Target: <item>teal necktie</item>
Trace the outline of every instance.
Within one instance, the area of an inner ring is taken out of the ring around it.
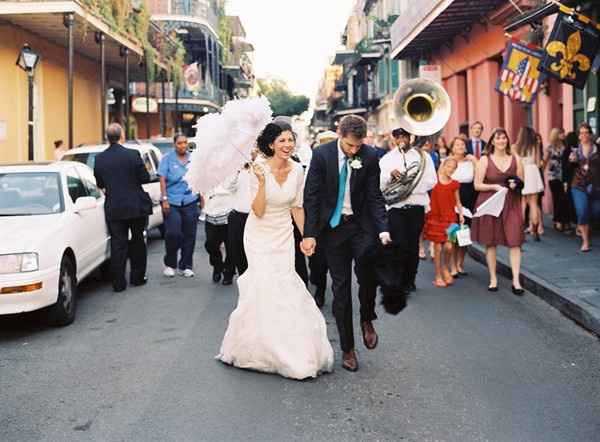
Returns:
[[[336,207],[332,216],[329,222],[331,228],[336,228],[340,223],[341,219],[346,187],[346,183],[348,174],[348,160],[346,159],[343,165],[339,175],[339,181],[337,202]]]

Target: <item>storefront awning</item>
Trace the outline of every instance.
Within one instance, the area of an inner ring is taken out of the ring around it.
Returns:
[[[426,52],[438,49],[455,37],[463,33],[489,13],[499,7],[505,4],[506,0],[421,0],[419,6],[402,14],[394,23],[391,28],[392,48],[392,57],[396,59],[405,58],[419,58]]]
[[[107,67],[119,70],[123,70],[124,61],[120,54],[120,47],[128,48],[130,54],[129,63],[131,81],[143,81],[145,74],[145,69],[140,63],[144,54],[143,48],[136,43],[112,31],[103,21],[86,10],[77,1],[0,1],[0,21],[14,25],[39,36],[44,39],[66,48],[68,47],[68,34],[63,22],[65,14],[74,14],[74,52],[82,56],[96,60],[100,63],[100,47],[95,41],[94,36],[95,32],[101,32],[106,36],[105,45],[106,63]],[[158,68],[167,69],[166,65],[158,64]]]
[[[358,56],[356,51],[352,50],[344,50],[340,51],[337,51],[335,55],[334,59],[332,63],[334,65],[342,65],[349,62],[354,60]]]
[[[367,108],[360,107],[362,108],[355,108],[339,110],[334,112],[334,114],[336,117],[353,114],[362,114],[368,112]]]

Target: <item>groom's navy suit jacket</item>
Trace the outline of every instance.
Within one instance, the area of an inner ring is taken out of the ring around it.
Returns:
[[[318,147],[314,149],[306,181],[304,192],[305,225],[304,232],[305,237],[319,237],[328,226],[329,221],[333,214],[337,203],[339,179],[338,144],[337,140]],[[351,169],[350,181],[351,203],[353,214],[361,229],[374,235],[388,231],[387,213],[384,200],[379,187],[380,179],[379,158],[376,152],[371,146],[363,145],[355,157],[360,158],[363,166],[359,169]]]

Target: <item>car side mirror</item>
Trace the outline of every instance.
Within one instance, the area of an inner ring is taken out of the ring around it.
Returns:
[[[87,197],[80,197],[76,200],[75,205],[75,210],[74,208],[75,213],[79,213],[88,210],[94,209],[97,207],[97,203],[96,198],[89,196],[85,196]]]

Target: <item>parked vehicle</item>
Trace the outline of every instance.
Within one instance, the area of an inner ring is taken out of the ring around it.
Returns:
[[[174,147],[172,138],[161,137],[157,137],[149,140],[145,140],[142,142],[146,143],[151,144],[159,149],[163,157],[175,148]]]
[[[40,309],[49,323],[55,325],[68,325],[75,319],[77,300],[77,284],[110,259],[110,238],[106,225],[104,211],[104,195],[96,186],[92,170],[86,165],[74,162],[54,162],[50,163],[28,163],[9,165],[0,165],[0,315],[28,312]]]
[[[142,158],[150,175],[153,179],[153,182],[143,185],[144,190],[149,194],[153,204],[153,214],[149,216],[148,229],[158,228],[164,237],[163,213],[162,215],[160,184],[158,180],[158,168],[162,155],[159,149],[151,144],[133,141],[129,141],[124,144],[124,147],[137,150]],[[63,161],[74,161],[86,164],[93,169],[94,167],[96,156],[108,148],[107,144],[101,145],[86,145],[66,151],[60,159]]]
[[[145,140],[142,142],[151,144],[158,148],[161,152],[163,156],[164,156],[170,152],[174,149],[173,140],[172,138],[161,137],[157,137],[149,140]],[[196,142],[189,142],[188,149],[191,153],[196,147]]]

